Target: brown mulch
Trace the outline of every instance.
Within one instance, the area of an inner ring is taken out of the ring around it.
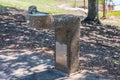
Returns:
[[[0,48],[1,50],[6,49],[24,49],[40,51],[44,51],[44,49],[47,50],[53,50],[54,48],[54,31],[52,30],[44,31],[46,30],[39,30],[39,31],[35,29],[28,28],[27,25],[25,15],[26,15],[26,11],[18,9],[12,8],[3,8],[0,13],[0,38],[1,36],[0,41]],[[49,46],[49,47],[47,46],[48,44]],[[44,42],[43,40],[44,38]],[[52,54],[53,56],[53,53]]]
[[[110,77],[114,77],[117,80],[119,80],[120,78],[120,28],[118,27],[107,25],[103,26],[81,26],[81,38],[80,36],[81,42],[80,41],[81,49],[80,47],[81,55],[80,53],[81,57],[80,60],[81,62],[81,69],[89,69],[89,70],[97,72],[105,75]]]
[[[88,25],[90,26],[81,26],[80,47],[80,60],[81,64],[80,69],[88,69],[105,75],[115,79],[118,80],[120,79],[120,27],[112,26],[108,25],[102,26],[92,26]],[[54,51],[54,50],[55,44],[54,46],[55,40],[54,31],[52,30],[48,30],[47,32],[42,30],[38,30],[40,31],[34,29],[28,28],[26,23],[25,16],[26,11],[13,8],[5,8],[1,10],[0,15],[0,51],[4,51],[6,49],[17,49],[22,50],[24,49],[32,51],[37,51],[39,52],[40,50],[44,52],[46,51]],[[49,53],[53,56],[53,52]],[[44,42],[41,40],[44,39]],[[42,44],[40,43],[42,42]],[[42,49],[44,50],[41,50]]]

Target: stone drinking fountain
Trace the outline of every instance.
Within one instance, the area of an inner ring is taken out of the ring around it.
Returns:
[[[33,28],[40,29],[55,29],[55,52],[54,56],[55,62],[55,69],[56,69],[63,72],[68,74],[69,75],[73,73],[74,73],[78,72],[79,68],[79,57],[80,51],[79,53],[80,45],[80,39],[79,41],[80,33],[80,18],[79,16],[71,15],[50,15],[49,13],[43,12],[38,12],[36,7],[34,6],[30,6],[28,10],[27,18],[28,26]]]
[[[28,9],[27,18],[26,16],[27,20],[28,26],[33,28],[40,29],[48,29],[52,27],[53,27],[53,20],[54,22],[53,16],[48,13],[44,12],[41,12],[37,11],[37,10],[36,6],[30,6]]]

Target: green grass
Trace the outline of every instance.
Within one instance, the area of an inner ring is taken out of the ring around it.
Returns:
[[[107,12],[106,16],[108,17],[111,16],[120,17],[120,11],[113,11],[111,12]],[[99,12],[99,14],[100,19],[103,15],[102,11],[100,14]]]
[[[110,16],[120,16],[120,11],[114,11],[112,12],[108,12],[107,15]]]
[[[66,12],[62,9],[60,9],[56,6],[63,4],[71,4],[71,6],[74,2],[74,0],[72,0],[65,2],[66,1],[62,2],[64,1],[59,2],[61,1],[51,0],[0,0],[0,6],[1,4],[0,8],[2,8],[2,6],[14,7],[15,8],[27,10],[29,6],[33,5],[37,6],[37,7],[39,11],[48,12],[52,14],[69,13],[67,12]],[[117,11],[113,12],[109,12],[108,11],[107,16],[120,16],[120,11]],[[100,13],[100,17],[102,17],[102,13]],[[82,2],[84,1],[82,0],[83,1],[78,1],[83,4]],[[102,0],[99,0],[99,2],[102,2]]]
[[[115,18],[120,18],[120,11],[114,11],[110,12],[107,12],[106,17],[107,18],[111,17],[112,16],[117,17]],[[109,23],[109,25],[114,26],[120,26],[119,22],[117,23]],[[99,13],[99,17],[102,18],[103,17],[103,13]]]
[[[114,23],[108,25],[119,27],[120,27],[120,24],[112,24]]]
[[[55,0],[0,0],[0,5],[4,6],[13,7],[15,8],[27,10],[29,6],[33,5],[37,6],[37,7],[39,11],[48,12],[53,14],[64,13],[64,10],[56,8],[58,7],[56,6],[62,4],[62,2],[59,2]]]
[[[103,0],[99,0],[99,3],[102,4],[103,2]]]

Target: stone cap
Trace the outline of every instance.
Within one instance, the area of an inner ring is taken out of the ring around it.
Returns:
[[[71,26],[74,26],[75,27],[80,25],[80,16],[70,15],[66,14],[63,14],[59,15],[53,15],[54,21],[54,25],[53,23],[54,27],[60,28],[59,27],[72,28]]]
[[[27,14],[27,20],[28,26],[33,28],[40,29],[48,29],[52,27],[53,27],[53,22],[54,20],[52,15],[48,13],[44,12],[37,12],[34,14]]]

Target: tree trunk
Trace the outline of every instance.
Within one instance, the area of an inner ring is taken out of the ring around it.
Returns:
[[[99,19],[98,12],[98,1],[100,0],[88,0],[88,15],[83,21],[84,23],[93,24],[101,24]]]
[[[84,4],[84,11],[86,8],[86,4],[85,0],[83,0]]]
[[[103,18],[106,18],[106,0],[103,0]]]

